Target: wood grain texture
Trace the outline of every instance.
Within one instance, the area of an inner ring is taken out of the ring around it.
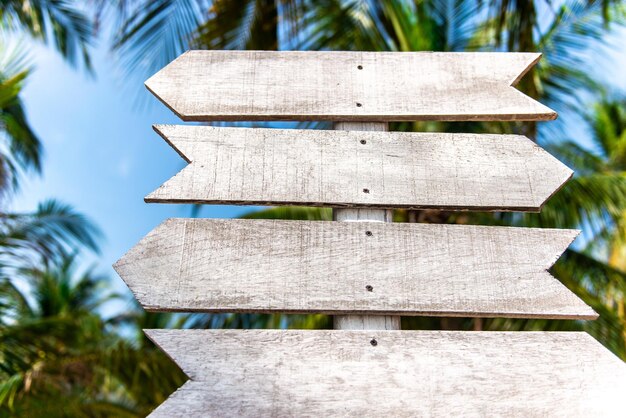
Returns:
[[[458,332],[410,331],[155,330],[146,330],[147,335],[181,367],[191,379],[152,413],[149,417],[337,417],[561,417],[566,418],[623,417],[622,397],[626,390],[626,365],[586,333],[578,332]]]
[[[154,128],[190,165],[145,198],[147,202],[273,205],[299,205],[345,207],[406,208],[430,208],[454,210],[497,210],[538,211],[544,202],[571,177],[572,171],[526,137],[515,135],[488,135],[433,133],[420,133],[261,129],[165,125]]]
[[[421,120],[445,120],[449,121],[488,120],[502,121],[519,120],[547,120],[556,118],[555,112],[512,87],[541,57],[536,53],[476,53],[380,52],[212,51],[187,51],[147,81],[145,86],[184,121],[247,120],[315,120],[377,122]]]
[[[355,315],[338,315],[333,317],[333,328],[339,330],[401,330],[401,317],[397,316]],[[378,222],[393,222],[393,211],[386,209],[364,209],[342,208],[335,208],[333,211],[333,220],[347,222],[371,221]],[[333,129],[337,130],[352,131],[371,131],[386,132],[389,128],[389,124],[372,122],[368,123],[352,122],[339,122],[334,124]]]
[[[169,219],[151,232],[115,264],[115,268],[145,308],[152,311],[273,312],[315,312],[331,314],[357,314],[532,317],[594,319],[595,313],[546,271],[577,235],[577,231],[547,229],[369,222],[345,222],[256,220]]]

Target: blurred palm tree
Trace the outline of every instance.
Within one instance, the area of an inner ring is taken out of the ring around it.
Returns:
[[[81,272],[77,270],[75,256],[67,255],[42,262],[41,266],[22,268],[8,280],[0,281],[0,416],[103,417],[134,417],[145,416],[187,380],[186,376],[163,352],[155,347],[140,331],[145,328],[176,328],[192,326],[195,321],[204,321],[203,316],[162,314],[148,314],[134,304],[118,316],[104,317],[107,302],[123,300],[123,296],[109,292],[108,279],[89,270]]]
[[[3,299],[11,301],[9,310],[2,315],[3,324],[0,330],[0,410],[2,415],[41,416],[45,412],[58,416],[104,416],[104,412],[115,406],[105,401],[93,402],[98,396],[99,385],[94,386],[94,382],[100,379],[100,372],[94,364],[102,349],[106,345],[103,321],[95,311],[106,299],[97,298],[96,288],[102,284],[102,278],[87,272],[75,277],[73,258],[67,258],[57,265],[47,261],[42,268],[23,268],[17,277],[3,281]],[[54,411],[50,410],[48,401],[55,398],[63,400]],[[19,278],[21,286],[15,284]]]
[[[49,399],[60,395],[70,379],[73,385],[78,385],[92,373],[89,367],[79,362],[85,351],[78,352],[81,344],[91,351],[99,342],[94,330],[98,327],[99,316],[93,311],[102,303],[92,295],[103,279],[88,272],[77,278],[73,277],[73,258],[69,255],[84,246],[97,252],[98,230],[86,219],[71,208],[54,201],[42,203],[32,214],[14,214],[0,213],[0,416],[38,416],[47,405],[35,394],[46,393]],[[27,393],[24,409],[18,413],[13,404]],[[72,400],[67,404],[70,409],[80,394],[67,392]]]

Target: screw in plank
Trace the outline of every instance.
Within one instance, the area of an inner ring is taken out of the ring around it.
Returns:
[[[372,292],[373,290],[373,286],[369,285],[365,285],[367,286],[365,287],[367,291]]]
[[[357,68],[357,69],[362,70],[363,68],[363,66],[362,65],[358,65]]]
[[[371,236],[369,237],[373,236],[373,233],[372,232],[368,230],[368,231],[365,232],[366,236]]]
[[[363,191],[363,193],[368,194],[370,193],[370,190],[368,188],[364,188]]]
[[[362,107],[362,104],[358,102],[356,104],[357,107]]]
[[[370,342],[371,345],[373,346],[377,346],[377,344],[378,344],[376,339],[374,337]]]
[[[360,143],[364,145],[368,142],[365,140],[360,140]]]

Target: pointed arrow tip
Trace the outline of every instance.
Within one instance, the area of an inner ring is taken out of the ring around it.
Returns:
[[[573,177],[574,172],[566,166],[556,160],[560,167],[557,166],[560,172],[560,175],[556,175],[552,177],[545,177],[544,184],[545,188],[548,192],[542,196],[538,196],[537,207],[538,205],[538,213],[542,211],[544,207],[569,181]]]
[[[129,288],[142,306],[147,310],[156,310],[166,305],[170,301],[171,295],[165,289],[153,286],[152,283],[158,282],[164,278],[175,279],[179,272],[177,263],[180,259],[180,254],[185,228],[185,219],[178,223],[176,219],[167,219],[148,234],[136,244],[113,265],[114,269]],[[170,235],[173,241],[165,243],[162,236],[165,229]]]
[[[189,121],[193,120],[188,118],[172,105],[170,105],[170,100],[168,100],[169,95],[167,94],[167,90],[162,90],[162,84],[166,84],[166,81],[162,83],[161,81],[161,72],[165,70],[165,68],[160,71],[144,82],[144,85],[149,92],[151,93],[162,103],[179,118],[184,121]]]

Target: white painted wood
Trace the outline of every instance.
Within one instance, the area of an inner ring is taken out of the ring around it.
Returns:
[[[438,133],[358,132],[353,124],[350,132],[329,131],[232,128],[220,128],[201,126],[156,126],[156,130],[191,164],[145,198],[147,202],[273,205],[303,205],[340,207],[417,208],[441,208],[451,210],[505,210],[538,211],[544,202],[571,177],[572,171],[526,137],[514,135],[486,135]]]
[[[495,332],[264,330],[146,330],[147,335],[171,357],[191,379],[152,413],[150,417],[338,417],[561,417],[566,418],[623,417],[623,395],[626,391],[626,365],[586,333],[578,332]]]
[[[312,120],[384,122],[406,120],[547,120],[556,118],[555,112],[512,87],[541,57],[536,53],[456,53],[416,52],[212,51],[187,51],[147,81],[145,86],[184,121],[271,120]]]
[[[397,316],[348,315],[333,316],[333,328],[339,330],[401,330],[401,317]],[[341,209],[333,209],[333,220],[347,222],[369,221],[388,222],[393,222],[393,211],[386,209],[353,209],[355,208]],[[353,131],[367,131],[371,132],[380,131],[388,131],[388,123],[339,122],[334,124],[334,130]],[[382,176],[383,172],[378,174]]]
[[[357,314],[530,317],[591,319],[596,317],[595,313],[546,271],[577,235],[577,231],[548,229],[424,224],[402,224],[375,222],[340,222],[230,219],[169,219],[151,232],[113,266],[146,309],[155,311],[268,312],[315,312],[331,314]]]

